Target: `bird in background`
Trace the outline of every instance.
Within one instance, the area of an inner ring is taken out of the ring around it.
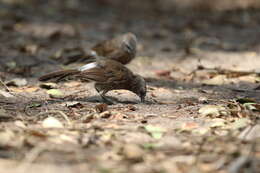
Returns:
[[[102,41],[93,46],[90,51],[86,52],[86,54],[82,56],[78,56],[72,57],[66,60],[64,64],[69,64],[75,62],[83,62],[88,63],[94,61],[97,57],[102,57],[114,60],[124,65],[129,63],[135,58],[137,50],[137,39],[135,35],[135,34],[129,32],[118,36],[111,39]]]

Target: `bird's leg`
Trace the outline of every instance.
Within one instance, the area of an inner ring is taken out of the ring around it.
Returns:
[[[105,95],[108,91],[109,90],[104,90],[101,92],[98,86],[99,85],[95,85],[95,88],[96,90],[99,94],[104,102],[110,105],[114,104],[114,102],[110,99],[108,99]]]
[[[105,95],[107,92],[108,91],[103,91],[100,95],[104,102],[110,105],[115,104],[112,100],[106,97]]]

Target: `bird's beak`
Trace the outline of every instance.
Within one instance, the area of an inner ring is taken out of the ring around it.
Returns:
[[[126,49],[128,53],[132,53],[133,49],[131,45],[129,43],[125,43]]]

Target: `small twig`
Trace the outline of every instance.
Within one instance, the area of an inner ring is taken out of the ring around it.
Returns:
[[[0,79],[0,83],[3,85],[6,90],[6,91],[10,92],[10,90],[6,84]]]

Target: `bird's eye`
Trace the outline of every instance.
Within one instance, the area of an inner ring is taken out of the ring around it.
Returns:
[[[127,49],[127,51],[131,52],[132,50],[133,52],[133,49],[131,45],[127,44],[125,44],[125,45]]]

